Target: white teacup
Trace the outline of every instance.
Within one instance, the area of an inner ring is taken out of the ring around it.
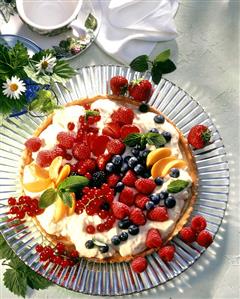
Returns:
[[[20,17],[24,22],[30,26],[32,30],[36,31],[41,34],[50,34],[52,35],[57,34],[64,30],[77,16],[79,12],[82,5],[82,0],[17,0],[16,3],[17,10]]]

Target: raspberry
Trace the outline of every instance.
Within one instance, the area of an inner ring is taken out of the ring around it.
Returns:
[[[93,172],[95,170],[96,164],[95,160],[93,159],[86,159],[83,164],[84,167],[86,168],[87,172]]]
[[[199,215],[194,216],[191,222],[191,226],[192,230],[193,230],[198,233],[199,232],[205,229],[207,225],[207,223],[204,217]]]
[[[122,183],[123,183],[127,186],[132,187],[134,187],[135,183],[135,182],[137,179],[136,175],[135,174],[132,170],[128,170],[124,177],[123,176]]]
[[[37,159],[36,157],[36,162],[38,165],[42,167],[46,167],[50,166],[51,163],[53,159],[52,154],[53,153],[49,150],[43,150],[39,152],[38,151]]]
[[[130,212],[130,211],[129,207],[125,204],[120,202],[113,202],[112,204],[112,208],[113,214],[116,218],[121,220],[122,219],[126,217],[127,216],[129,216]]]
[[[122,125],[127,124],[132,124],[134,117],[134,113],[132,109],[124,107],[121,107],[117,109],[119,110],[114,111],[112,115],[111,114],[112,121],[118,123]]]
[[[72,153],[74,157],[75,158],[79,160],[84,159],[88,159],[90,156],[90,150],[88,146],[84,144],[75,143],[73,146],[72,151]]]
[[[65,149],[58,146],[54,146],[56,147],[52,150],[52,157],[53,159],[59,156],[66,157],[66,151]]]
[[[165,246],[161,248],[158,252],[158,254],[163,261],[165,262],[169,262],[173,260],[175,252],[175,247],[172,245],[167,245],[169,246]]]
[[[146,270],[148,264],[146,258],[140,256],[136,258],[131,262],[131,264],[132,270],[137,273],[140,273]]]
[[[149,248],[157,248],[162,246],[162,239],[160,234],[158,230],[153,228],[149,230],[147,234],[146,241],[146,246]]]
[[[202,230],[204,231],[201,231],[197,237],[197,242],[199,245],[207,248],[213,241],[212,235],[206,230]]]
[[[114,188],[118,182],[120,178],[121,177],[115,174],[112,174],[108,177],[107,182],[109,186],[109,187]]]
[[[36,137],[31,137],[33,138],[28,139],[25,143],[26,148],[30,151],[32,152],[36,152],[37,151],[41,148],[42,144],[42,142],[40,138]]]
[[[146,203],[150,200],[149,199],[146,195],[138,193],[139,194],[136,194],[134,198],[135,202],[135,206],[139,207],[140,209],[144,210],[145,208]]]
[[[130,134],[133,133],[139,133],[140,131],[138,127],[134,125],[125,125],[121,128],[120,135],[121,133],[121,138],[124,139]]]
[[[195,241],[196,239],[196,235],[194,231],[193,231],[191,227],[184,227],[184,229],[183,227],[179,233],[181,239],[186,243],[191,243]]]
[[[98,156],[97,161],[97,165],[99,169],[100,170],[104,170],[107,163],[111,158],[113,156],[110,154],[106,154]]]
[[[106,149],[107,143],[108,143],[110,139],[109,137],[104,135],[100,135],[95,138],[91,144],[91,149],[94,155],[97,156],[104,154],[104,153]]]
[[[67,149],[68,149],[72,148],[75,141],[75,138],[73,134],[68,132],[59,132],[57,135],[57,139],[60,145]]]
[[[103,135],[106,135],[111,137],[115,139],[116,139],[120,138],[121,134],[120,136],[120,129],[121,129],[118,123],[116,123],[110,122],[112,123],[107,123],[103,129],[102,132]]]
[[[139,179],[135,182],[135,186],[138,191],[144,194],[148,194],[152,193],[156,186],[155,182],[153,181],[154,180],[141,178]]]
[[[164,207],[160,207],[158,206],[154,208],[148,212],[147,217],[149,220],[161,222],[165,221],[169,219],[167,209]]]
[[[135,224],[138,225],[144,225],[146,222],[146,218],[144,214],[141,209],[137,208],[134,208],[130,213],[129,219]]]
[[[133,189],[132,189],[129,187],[125,187],[121,192],[119,196],[119,202],[121,202],[129,206],[133,205],[134,201],[134,194]]]
[[[107,148],[108,152],[115,155],[120,154],[122,154],[124,152],[125,148],[124,142],[123,144],[120,140],[114,139],[112,140],[110,140],[107,144]]]

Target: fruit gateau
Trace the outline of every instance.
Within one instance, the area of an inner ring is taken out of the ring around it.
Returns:
[[[115,95],[105,95],[71,102],[51,115],[38,127],[33,137],[27,140],[21,173],[21,177],[24,195],[38,202],[37,209],[27,212],[47,239],[55,245],[61,243],[77,252],[79,256],[103,262],[108,261],[112,262],[127,261],[137,256],[144,256],[160,248],[169,241],[178,233],[187,221],[192,211],[196,196],[197,173],[194,160],[187,141],[177,127],[164,115],[148,105],[143,105],[127,97]]]

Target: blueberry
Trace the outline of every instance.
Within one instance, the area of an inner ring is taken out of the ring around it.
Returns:
[[[170,196],[164,200],[164,203],[166,207],[171,209],[172,208],[176,205],[176,201],[174,197],[172,196]]]
[[[145,205],[146,210],[150,210],[154,208],[154,203],[152,201],[148,201]]]
[[[163,124],[165,120],[165,118],[161,115],[158,115],[154,116],[154,121],[159,124]]]
[[[108,211],[110,207],[109,203],[107,202],[105,202],[99,207],[103,210]]]
[[[131,168],[133,168],[137,165],[138,161],[139,160],[135,157],[131,157],[128,162],[128,166]]]
[[[138,108],[140,112],[145,113],[149,111],[149,105],[146,103],[142,102],[139,106],[139,108]]]
[[[144,173],[145,169],[141,164],[137,164],[134,168],[134,172],[138,175],[140,175]]]
[[[163,185],[164,181],[163,178],[159,177],[156,177],[155,179],[155,183],[159,186]]]
[[[120,170],[122,174],[123,173],[128,172],[126,171],[130,168],[129,167],[127,163],[123,163]]]
[[[121,166],[123,161],[122,157],[119,155],[115,155],[114,157],[113,155],[112,162],[115,166]]]
[[[165,200],[168,196],[168,192],[166,191],[161,191],[159,194],[160,201],[161,200]]]
[[[137,149],[133,148],[131,151],[134,156],[137,157],[139,156],[140,151]]]
[[[146,147],[146,145],[144,144],[138,144],[133,148],[140,150],[144,150]]]
[[[175,168],[173,168],[170,170],[170,174],[169,175],[174,178],[178,178],[180,174],[180,173],[179,169]]]
[[[158,204],[159,204],[160,200],[159,195],[157,194],[151,194],[149,197],[150,201],[152,201],[155,205]]]
[[[147,169],[142,176],[145,178],[147,178],[151,177],[151,173],[150,169]]]
[[[121,241],[118,235],[114,235],[111,239],[112,244],[115,245],[119,245]]]
[[[154,133],[159,133],[158,129],[157,128],[153,128],[149,130],[149,132]]]
[[[133,235],[137,235],[139,232],[139,227],[138,226],[133,224],[134,225],[130,225],[128,229],[129,234]]]
[[[141,152],[140,151],[139,157],[142,159],[146,159],[148,155],[150,152],[149,150],[145,150]]]
[[[129,156],[125,156],[124,158],[124,162],[128,163],[129,159],[133,156],[127,155]]]
[[[163,137],[164,137],[167,142],[169,142],[171,140],[172,136],[170,132],[164,131],[161,133]]]
[[[126,241],[128,238],[128,233],[124,231],[119,235],[119,237],[121,241]]]
[[[111,173],[115,170],[114,164],[110,162],[106,164],[106,167],[105,167],[108,172]]]
[[[118,222],[118,227],[121,229],[128,229],[129,227],[132,223],[128,218],[125,218],[121,220]]]
[[[94,242],[92,240],[88,240],[85,244],[85,246],[87,249],[91,249],[94,248]]]
[[[102,246],[99,246],[99,250],[101,253],[105,253],[108,252],[109,248],[110,247],[106,244]]]
[[[124,188],[124,184],[122,182],[118,182],[115,187],[115,191],[117,192],[121,192]]]

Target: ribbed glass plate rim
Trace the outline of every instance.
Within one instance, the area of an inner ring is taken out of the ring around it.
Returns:
[[[196,244],[186,245],[177,237],[172,241],[176,248],[176,257],[174,261],[167,264],[162,261],[156,253],[148,256],[149,265],[147,271],[141,274],[132,273],[129,263],[111,264],[98,264],[82,259],[79,265],[71,268],[63,269],[59,266],[55,267],[51,264],[45,267],[39,260],[34,248],[42,236],[31,221],[14,227],[4,220],[6,216],[6,203],[7,197],[17,195],[19,191],[18,171],[16,171],[15,156],[19,159],[23,148],[24,141],[42,121],[43,117],[30,117],[26,115],[21,116],[3,121],[0,132],[1,143],[5,145],[5,149],[0,148],[0,164],[2,171],[0,175],[0,182],[2,182],[2,190],[0,194],[1,211],[0,218],[0,229],[8,243],[19,257],[30,267],[47,279],[63,287],[81,293],[104,296],[123,295],[139,292],[161,285],[181,274],[197,261],[205,250]],[[199,189],[198,200],[194,208],[193,214],[202,214],[208,219],[209,229],[215,237],[221,225],[226,210],[229,191],[229,169],[224,145],[221,136],[209,116],[197,101],[181,88],[165,78],[158,85],[154,87],[154,91],[149,103],[159,109],[175,122],[186,137],[191,126],[199,123],[206,124],[213,132],[213,143],[201,150],[193,151],[199,172]],[[63,90],[61,86],[56,85],[56,91],[61,104],[83,97],[89,97],[99,94],[105,94],[110,93],[108,81],[113,75],[123,75],[130,80],[142,77],[151,80],[150,72],[143,73],[133,72],[128,66],[114,65],[95,65],[78,68],[76,77],[71,80],[67,86],[70,91]]]

